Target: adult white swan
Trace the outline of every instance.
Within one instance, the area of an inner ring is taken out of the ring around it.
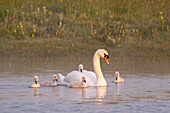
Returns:
[[[108,52],[106,50],[102,49],[98,49],[95,53],[93,59],[93,66],[96,77],[97,78],[92,77],[91,74],[84,72],[82,73],[78,71],[73,71],[67,74],[65,77],[59,73],[58,75],[61,82],[61,83],[66,84],[66,85],[72,83],[70,82],[79,81],[81,82],[82,78],[82,76],[86,76],[87,82],[87,86],[107,86],[107,84],[102,72],[100,65],[100,58],[102,58],[107,62],[105,63],[109,64],[109,59]]]

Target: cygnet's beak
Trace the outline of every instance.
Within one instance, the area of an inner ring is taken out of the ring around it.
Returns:
[[[115,80],[118,80],[118,77],[116,76]]]
[[[38,82],[35,78],[34,80],[35,84],[38,84]]]
[[[58,81],[58,79],[54,79],[56,80],[57,83]]]
[[[83,82],[86,83],[86,81],[87,80],[83,79]]]
[[[53,79],[53,81],[59,82],[58,81],[58,80],[55,76]]]

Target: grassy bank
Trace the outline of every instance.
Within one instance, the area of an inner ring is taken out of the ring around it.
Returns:
[[[133,61],[144,62],[169,62],[170,60],[170,53],[169,48],[166,48],[162,43],[158,44],[157,43],[155,47],[143,46],[138,47],[130,46],[118,46],[118,47],[106,45],[105,43],[92,39],[84,41],[84,40],[75,41],[73,44],[73,42],[68,40],[54,39],[43,39],[39,40],[32,40],[18,41],[6,42],[3,47],[3,50],[0,51],[0,55],[1,57],[10,58],[16,57],[29,58],[37,58],[37,57],[41,58],[54,57],[54,58],[61,57],[75,57],[75,58],[83,56],[93,56],[94,52],[99,48],[104,48],[109,52],[110,58],[112,61],[117,62],[129,62]]]
[[[82,55],[92,54],[98,48],[106,48],[114,55],[123,59],[124,56],[135,59],[143,59],[147,58],[152,59],[159,59],[168,58],[170,55],[170,12],[169,8],[170,4],[170,0],[161,0],[163,1],[155,0],[127,0],[125,1],[107,0],[35,0],[23,1],[25,0],[0,0],[0,26],[1,24],[0,33],[0,55],[4,57],[11,57],[15,56],[22,57],[49,57],[73,54],[84,54]]]

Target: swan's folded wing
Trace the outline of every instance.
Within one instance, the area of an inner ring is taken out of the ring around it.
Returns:
[[[61,74],[59,72],[58,75],[60,81],[62,85],[67,85],[67,84],[64,80],[65,78],[66,77]]]
[[[90,71],[86,71],[82,73],[85,75],[86,75],[87,81],[88,86],[95,86],[97,82],[96,74],[94,72]]]
[[[69,73],[68,73],[66,77],[64,79],[65,82],[69,83],[77,81],[80,82],[82,81],[82,78],[83,74],[78,71],[73,71]]]

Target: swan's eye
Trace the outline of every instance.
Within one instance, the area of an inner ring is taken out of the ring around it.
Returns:
[[[104,53],[104,58],[109,59],[109,56]]]

